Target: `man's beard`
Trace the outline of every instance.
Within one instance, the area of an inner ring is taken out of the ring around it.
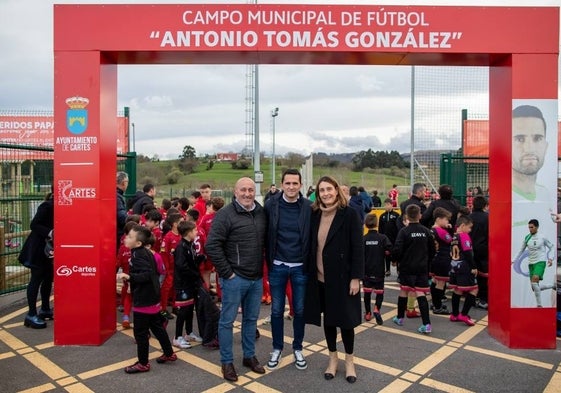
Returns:
[[[515,169],[515,171],[521,174],[528,175],[533,175],[537,174],[540,169],[541,169],[543,165],[543,161],[539,159],[539,157],[535,155],[526,155],[519,159],[519,165]],[[536,159],[531,163],[524,163],[529,158]]]

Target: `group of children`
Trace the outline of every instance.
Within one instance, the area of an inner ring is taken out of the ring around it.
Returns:
[[[384,296],[384,281],[388,271],[385,261],[390,260],[397,266],[400,289],[398,297],[397,315],[392,319],[396,325],[403,326],[405,314],[409,317],[421,317],[422,323],[417,330],[421,333],[429,335],[432,331],[427,294],[431,294],[433,314],[449,315],[452,322],[460,321],[471,327],[475,323],[469,316],[470,308],[475,305],[478,288],[476,278],[478,273],[474,259],[470,236],[473,223],[468,215],[462,214],[458,217],[454,228],[450,226],[451,212],[441,207],[434,209],[434,226],[429,229],[420,223],[421,211],[418,205],[410,204],[403,213],[403,226],[399,230],[396,225],[396,234],[394,242],[384,234],[378,231],[378,217],[373,214],[367,216],[364,223],[367,229],[363,239],[365,248],[365,277],[363,281],[365,320],[370,322],[373,314],[377,324],[384,324],[380,312]],[[451,313],[442,303],[446,286],[453,291]],[[421,315],[414,315],[410,312],[416,298]],[[372,292],[376,295],[374,312],[370,311]],[[395,221],[381,215],[381,225]],[[460,300],[464,294],[466,299],[460,312]],[[384,213],[390,215],[392,208]]]
[[[121,296],[123,313],[122,328],[131,328],[130,314],[132,310],[134,335],[137,345],[138,361],[124,370],[128,373],[146,372],[150,370],[148,359],[148,342],[151,331],[160,343],[164,354],[157,359],[158,364],[178,359],[173,351],[172,346],[184,349],[191,348],[191,341],[201,342],[204,347],[216,350],[219,346],[217,335],[219,310],[211,297],[210,274],[207,281],[202,278],[209,266],[209,262],[204,254],[205,230],[209,230],[214,214],[225,204],[221,197],[210,198],[206,203],[206,214],[202,215],[194,208],[189,209],[190,204],[177,203],[177,208],[169,201],[164,201],[160,210],[153,206],[146,207],[141,215],[129,214],[117,257],[118,272],[117,279],[123,281]],[[175,336],[171,341],[166,332],[167,321],[175,318],[168,310],[170,299],[176,316]],[[193,331],[193,318],[195,312],[196,314],[200,336]]]

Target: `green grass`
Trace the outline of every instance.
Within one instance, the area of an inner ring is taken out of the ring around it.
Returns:
[[[232,170],[230,162],[216,162],[211,170],[206,170],[206,164],[200,164],[195,173],[183,175],[176,184],[171,185],[165,184],[165,179],[154,179],[159,197],[182,196],[187,196],[194,190],[198,189],[201,184],[208,183],[215,189],[231,191],[238,178],[245,176],[254,177],[253,166],[246,170]],[[343,184],[358,186],[362,185],[369,193],[375,189],[379,190],[379,194],[385,194],[393,184],[408,185],[410,180],[406,178],[376,173],[354,172],[344,167],[333,168],[323,167],[314,167],[314,181],[325,175],[330,175]],[[161,168],[164,172],[164,176],[170,171],[175,163],[167,161],[139,163],[139,176],[137,180],[141,183],[143,167],[152,165]],[[261,170],[265,176],[262,186],[263,193],[265,193],[272,181],[271,166],[268,161],[261,163]],[[280,185],[282,171],[287,168],[277,164],[276,169],[276,184]],[[140,190],[143,184],[138,184]]]

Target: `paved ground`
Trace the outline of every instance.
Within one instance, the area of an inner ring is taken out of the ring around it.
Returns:
[[[135,362],[135,347],[131,330],[123,330],[119,324],[115,334],[103,345],[98,347],[76,346],[54,346],[52,322],[43,330],[26,329],[22,323],[26,310],[22,299],[0,308],[0,392],[41,392],[45,391],[92,392],[146,392],[150,391],[215,392],[334,392],[338,391],[371,392],[561,392],[561,350],[511,350],[491,338],[487,333],[486,312],[474,309],[471,314],[478,323],[472,327],[450,322],[443,316],[432,316],[433,332],[429,337],[415,332],[420,320],[408,319],[402,328],[390,322],[395,313],[397,293],[396,282],[388,282],[383,310],[384,325],[378,326],[371,322],[365,323],[356,329],[355,351],[358,380],[353,386],[344,380],[344,365],[342,359],[335,380],[325,381],[322,376],[327,363],[327,351],[322,329],[315,327],[307,327],[304,348],[310,366],[303,372],[293,367],[290,346],[291,322],[286,320],[285,355],[279,369],[259,376],[241,365],[240,329],[236,329],[234,353],[237,358],[235,365],[240,377],[238,383],[228,383],[222,379],[219,364],[219,353],[199,346],[178,352],[178,362],[161,365],[152,360],[152,370],[148,373],[128,375],[123,372],[124,367]],[[270,325],[262,324],[270,309],[262,305],[260,325],[261,336],[257,344],[257,355],[263,364],[267,360],[271,347]],[[152,340],[151,359],[160,355],[157,341]],[[174,326],[173,320],[167,329],[171,333]],[[78,320],[75,328],[81,328]]]

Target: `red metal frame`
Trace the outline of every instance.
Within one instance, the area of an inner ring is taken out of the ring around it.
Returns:
[[[55,289],[57,312],[54,343],[100,345],[115,332],[115,155],[118,64],[355,64],[378,65],[453,65],[490,67],[490,180],[492,196],[490,219],[490,289],[489,332],[507,346],[519,348],[555,348],[554,308],[515,309],[510,307],[510,232],[506,231],[511,215],[511,162],[510,129],[513,99],[557,99],[559,8],[353,6],[349,5],[219,5],[181,4],[177,5],[54,5],[55,100],[55,183],[80,191],[70,202],[66,199],[55,207],[55,227],[57,231]],[[86,97],[90,103],[80,112],[68,107],[66,100],[72,97]],[[291,17],[284,23],[267,23],[268,16],[275,12]],[[232,34],[232,41],[215,39]],[[83,126],[68,127],[76,121]]]

